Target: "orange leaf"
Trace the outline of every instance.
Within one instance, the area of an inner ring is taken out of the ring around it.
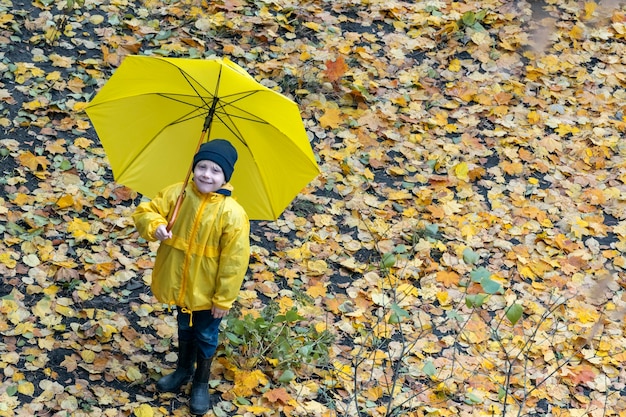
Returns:
[[[125,201],[133,200],[136,197],[137,193],[131,189],[127,187],[123,186],[119,187],[117,187],[114,191],[115,196],[120,200]]]
[[[519,162],[510,162],[504,161],[500,164],[502,165],[502,169],[509,175],[521,174],[523,171],[523,164]]]
[[[581,365],[571,369],[572,374],[567,377],[570,379],[574,385],[584,384],[593,381],[596,377],[596,372],[590,366],[586,365]]]
[[[288,403],[292,398],[288,392],[286,391],[284,387],[279,387],[281,388],[276,388],[268,391],[263,394],[263,397],[267,399],[272,403],[280,402],[284,404]]]
[[[430,205],[426,207],[431,213],[434,218],[441,219],[445,217],[445,215],[444,211],[442,207],[438,205]]]
[[[445,287],[450,287],[454,285],[455,286],[459,284],[459,276],[456,272],[452,271],[439,271],[436,275],[436,279],[437,281],[442,283]]]
[[[326,68],[325,73],[327,77],[331,82],[335,82],[341,78],[345,73],[347,71],[348,67],[343,57],[344,56],[340,56],[334,61],[329,61],[331,60],[325,62]]]
[[[150,259],[141,258],[137,260],[136,264],[139,268],[144,269],[148,269],[153,268],[154,264],[154,262]]]
[[[499,92],[494,95],[495,102],[500,105],[508,105],[513,96],[512,95],[512,94],[505,92]]]
[[[32,171],[36,171],[40,165],[44,171],[48,166],[48,160],[43,156],[35,156],[30,150],[19,155],[18,159],[20,164],[28,168]]]
[[[330,297],[325,299],[326,308],[335,314],[337,314],[341,311],[339,309],[341,305],[345,302],[345,297],[340,297],[336,296],[331,298]]]

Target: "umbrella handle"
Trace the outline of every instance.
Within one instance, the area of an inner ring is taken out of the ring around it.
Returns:
[[[180,194],[177,199],[175,206],[173,210],[169,221],[166,227],[167,231],[171,231],[174,224],[178,215],[179,211],[185,196],[185,191],[193,170],[193,160],[189,167],[183,186],[182,190]],[[204,141],[205,136],[207,132],[205,128],[202,132],[194,154],[194,155],[199,151],[200,147]]]
[[[181,206],[185,195],[185,191],[184,190],[186,187],[188,181],[187,177],[183,190],[178,197],[174,208],[171,215],[170,219],[166,227],[167,232],[171,231],[179,212]]]

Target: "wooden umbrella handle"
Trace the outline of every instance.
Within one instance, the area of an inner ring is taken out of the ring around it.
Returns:
[[[187,174],[183,186],[182,190],[180,194],[177,199],[175,206],[170,216],[169,222],[166,227],[167,231],[171,231],[172,228],[176,220],[181,206],[185,196],[185,191],[193,170],[193,159],[187,171]],[[194,155],[198,152],[200,147],[204,141],[205,136],[207,131],[203,130],[196,148]]]

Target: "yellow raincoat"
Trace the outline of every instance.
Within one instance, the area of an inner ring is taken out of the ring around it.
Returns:
[[[160,302],[193,311],[208,310],[215,306],[222,309],[230,309],[238,295],[248,266],[250,250],[249,235],[250,228],[248,216],[245,211],[233,198],[217,193],[201,194],[191,181],[186,188],[186,195],[175,223],[172,228],[172,238],[161,242],[158,250],[152,275],[152,292]],[[141,237],[151,241],[156,240],[155,231],[159,225],[167,225],[167,218],[174,207],[183,185],[182,183],[165,188],[152,201],[141,203],[134,212],[133,219]],[[228,183],[224,188],[231,187]]]

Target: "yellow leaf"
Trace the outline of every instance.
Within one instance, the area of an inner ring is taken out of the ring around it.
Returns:
[[[61,154],[66,152],[65,144],[65,140],[61,139],[60,139],[53,142],[50,142],[46,144],[46,151],[53,154]]]
[[[459,72],[461,69],[461,64],[459,59],[453,59],[450,63],[448,70],[452,71],[453,72]]]
[[[458,131],[458,126],[455,124],[447,124],[444,126],[444,130],[448,133],[454,133]]]
[[[11,201],[17,205],[22,206],[28,203],[29,199],[29,198],[26,194],[22,193],[17,193],[14,199]]]
[[[377,385],[372,387],[371,387],[363,392],[363,395],[368,399],[372,401],[376,401],[381,398],[383,394],[383,390],[381,385]]]
[[[81,112],[82,111],[86,108],[88,103],[86,102],[75,102],[72,109],[77,112]]]
[[[49,55],[49,57],[52,61],[52,65],[57,67],[66,68],[71,68],[72,65],[74,60],[73,58],[69,57],[62,56],[55,53]]]
[[[449,293],[446,291],[440,291],[436,293],[436,297],[439,302],[441,306],[445,306],[449,304]]]
[[[241,370],[235,370],[235,385],[232,390],[235,395],[245,397],[251,395],[256,388],[260,386],[266,385],[268,381],[266,375],[260,370],[249,371]]]
[[[62,74],[58,71],[52,71],[46,75],[46,80],[51,81],[57,81],[61,79],[62,78]]]
[[[468,175],[469,169],[467,163],[463,162],[461,162],[455,166],[454,170],[457,177],[458,178],[464,181],[468,181],[469,179]]]
[[[0,14],[0,25],[4,27],[5,24],[10,23],[13,21],[14,17],[12,14],[4,12],[1,16]]]
[[[323,331],[328,330],[328,326],[327,323],[323,322],[319,322],[314,325],[316,332],[322,333]]]
[[[492,40],[488,32],[484,31],[477,31],[470,36],[471,39],[475,44],[480,46],[483,45],[487,46],[492,44]]]
[[[530,111],[527,116],[527,118],[528,122],[532,124],[536,124],[540,122],[541,118],[541,116],[535,111]]]
[[[34,386],[31,382],[27,381],[22,381],[18,386],[18,392],[23,395],[29,396],[33,396],[34,392]]]
[[[132,382],[137,381],[142,379],[142,376],[140,371],[137,367],[133,366],[130,366],[128,370],[126,371],[126,375],[130,382]]]
[[[586,2],[584,7],[585,11],[585,14],[584,19],[588,20],[592,17],[598,5],[597,3],[593,2]]]
[[[388,168],[388,173],[394,176],[403,176],[407,174],[407,171],[403,168],[395,166]]]
[[[133,410],[133,414],[137,417],[152,417],[154,416],[154,412],[151,406],[147,404],[144,403],[137,407]]]
[[[86,240],[92,243],[98,239],[95,235],[88,233],[91,227],[89,223],[78,218],[74,218],[67,226],[67,231],[71,233],[76,239],[81,240]]]
[[[51,300],[48,298],[43,298],[36,304],[32,311],[37,317],[42,318],[50,314],[51,314]]]
[[[118,329],[115,327],[109,324],[105,324],[100,326],[100,332],[98,337],[99,341],[104,342],[108,342],[111,338],[113,334],[118,333]]]
[[[303,27],[304,26],[317,32],[318,32],[321,30],[321,26],[317,23],[311,22],[307,22],[303,23]]]
[[[326,288],[322,282],[318,282],[311,286],[306,290],[307,294],[314,298],[326,296],[327,292]]]
[[[536,276],[535,274],[529,266],[524,266],[520,268],[517,269],[522,277],[527,278],[533,279],[537,277]]]
[[[570,30],[569,34],[572,39],[579,40],[583,40],[584,38],[584,31],[582,27],[578,25],[576,25]]]
[[[341,110],[336,108],[327,108],[323,116],[320,117],[319,122],[322,127],[327,128],[338,128],[343,121],[342,114]]]
[[[39,108],[43,107],[43,103],[38,100],[34,100],[32,101],[23,103],[22,106],[24,108],[28,110],[35,110]]]
[[[47,159],[43,156],[36,156],[29,151],[19,154],[18,160],[20,164],[28,168],[32,171],[36,171],[40,166],[43,170],[47,169],[49,163]]]
[[[71,308],[70,307],[57,304],[55,307],[55,311],[60,314],[66,317],[73,317],[76,315],[75,311]]]
[[[93,142],[93,141],[90,140],[84,137],[79,137],[74,141],[74,145],[84,149],[89,148]]]
[[[11,269],[15,268],[17,264],[16,260],[14,258],[15,254],[12,252],[2,252],[4,253],[0,253],[0,262],[6,266],[7,267]]]
[[[390,200],[405,200],[410,199],[412,198],[412,194],[406,190],[402,190],[391,191],[386,197]]]
[[[62,209],[70,207],[74,205],[74,200],[72,196],[70,195],[64,195],[56,202],[57,206]]]
[[[410,296],[417,297],[419,293],[418,288],[411,284],[405,283],[398,285],[397,291],[399,294],[403,294],[403,298],[407,297],[405,296]]]
[[[95,352],[87,349],[86,349],[80,352],[80,354],[82,359],[87,363],[93,363],[96,357],[96,356]]]
[[[444,126],[448,124],[448,113],[444,111],[438,111],[434,116],[434,118],[429,118],[429,123],[431,123],[438,126]]]
[[[323,275],[328,270],[328,266],[326,262],[323,260],[314,260],[316,261],[311,261],[307,262],[307,268],[311,276],[312,275]]]

